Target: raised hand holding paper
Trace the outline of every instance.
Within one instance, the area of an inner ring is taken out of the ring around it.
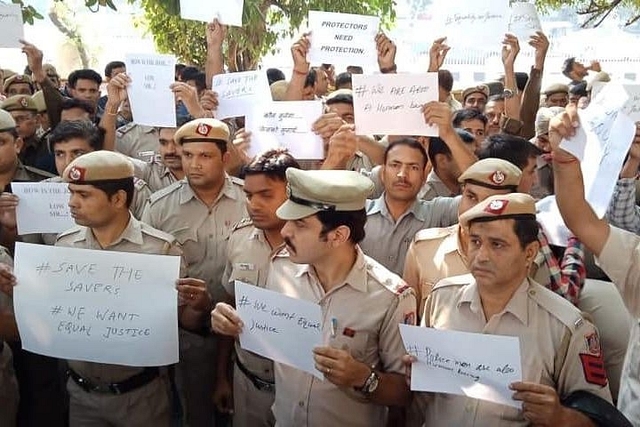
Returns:
[[[170,88],[175,79],[175,67],[176,61],[175,56],[151,54],[127,54],[125,58],[127,73],[133,82],[127,89],[134,122],[141,125],[176,128],[176,104],[174,95]]]
[[[242,20],[244,0],[211,0],[207,1],[197,0],[180,0],[180,18],[205,22],[210,22],[213,18],[217,18],[220,23],[224,25],[237,26],[242,26]]]
[[[20,198],[16,211],[17,227],[19,235],[34,233],[59,233],[68,229],[75,225],[68,206],[70,194],[67,183],[41,182],[36,183],[14,182],[10,184],[13,193]]]
[[[447,44],[453,48],[492,49],[499,45],[508,28],[510,10],[508,0],[486,0],[482,1],[470,0],[449,0],[439,2],[435,9],[436,22],[440,23],[438,34],[442,37],[447,37]]]
[[[511,7],[511,12],[509,20],[509,32],[515,35],[521,40],[524,41],[528,40],[530,36],[535,35],[537,31],[542,31],[541,23],[534,3],[514,2]],[[528,44],[522,43],[523,46]]]
[[[24,38],[24,34],[22,12],[20,4],[6,3],[8,4],[0,3],[0,48],[21,48],[22,46],[19,40]]]

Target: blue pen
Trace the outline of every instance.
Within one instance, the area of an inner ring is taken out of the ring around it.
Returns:
[[[331,338],[335,338],[336,337],[337,325],[337,318],[333,317],[331,320]]]

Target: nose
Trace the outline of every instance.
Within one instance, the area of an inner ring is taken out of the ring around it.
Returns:
[[[291,225],[291,221],[287,221],[281,230],[281,236],[284,238],[290,238],[291,236],[291,230],[292,226]]]
[[[399,168],[397,175],[399,177],[405,177],[406,175],[406,171],[404,166],[403,166]]]
[[[70,194],[68,204],[69,207],[73,209],[74,208],[78,206],[77,201],[77,196]]]

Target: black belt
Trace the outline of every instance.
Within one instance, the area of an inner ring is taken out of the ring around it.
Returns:
[[[67,372],[70,378],[79,386],[87,392],[91,392],[120,395],[135,390],[149,383],[159,376],[159,370],[156,366],[151,368],[146,368],[141,372],[121,382],[100,385],[92,383],[91,381],[84,378],[70,368]]]
[[[273,393],[275,392],[275,384],[271,382],[263,380],[252,373],[241,363],[236,356],[236,363],[241,372],[247,377],[258,390]]]

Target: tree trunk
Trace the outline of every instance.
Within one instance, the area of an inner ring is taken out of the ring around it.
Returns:
[[[64,22],[64,18],[59,16],[55,10],[51,10],[48,15],[55,27],[71,41],[77,49],[83,68],[89,68],[90,64],[89,57],[84,45],[80,32],[75,28]]]

